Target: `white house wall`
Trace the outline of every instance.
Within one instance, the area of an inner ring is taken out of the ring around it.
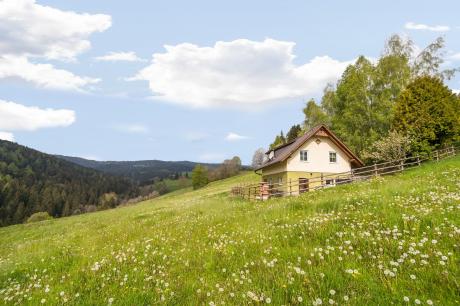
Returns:
[[[337,173],[351,171],[351,166],[349,160],[346,154],[327,137],[312,137],[298,150],[287,160],[287,171],[317,172],[326,173]],[[308,150],[308,161],[300,161],[300,150]],[[329,163],[329,152],[337,152],[337,163]],[[322,141],[318,144],[315,142],[318,138]]]

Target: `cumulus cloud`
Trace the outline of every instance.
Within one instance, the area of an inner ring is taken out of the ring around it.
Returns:
[[[13,142],[14,140],[14,135],[12,133],[8,132],[4,132],[0,131],[0,140],[5,140]]]
[[[68,126],[75,122],[75,115],[74,111],[65,109],[52,109],[48,108],[44,109],[32,106],[27,106],[13,102],[0,100],[0,130],[7,131],[34,131],[41,128],[62,127]]]
[[[47,6],[37,4],[34,0],[0,0],[0,78],[15,78],[34,83],[37,87],[51,89],[80,90],[87,85],[96,83],[99,79],[78,76],[68,71],[56,68],[50,64],[36,63],[36,60],[51,60],[74,61],[77,55],[90,48],[91,44],[88,39],[91,34],[104,31],[111,26],[111,19],[110,15],[98,14],[78,13],[70,11],[64,11]]]
[[[229,133],[228,133],[225,139],[228,141],[237,141],[247,139],[249,138],[246,136],[240,135],[236,133],[231,132]]]
[[[149,128],[147,126],[140,124],[135,123],[133,124],[123,124],[115,126],[115,129],[120,131],[123,132],[139,134],[144,134],[149,132]]]
[[[71,60],[78,54],[90,48],[91,44],[88,38],[92,33],[106,31],[111,25],[111,19],[110,15],[98,14],[78,13],[70,11],[64,11],[47,6],[39,5],[33,0],[1,0],[0,5],[0,54],[23,56],[43,57],[49,59],[58,59]]]
[[[102,56],[96,57],[95,56],[95,60],[100,61],[126,61],[130,62],[143,61],[143,59],[139,58],[136,54],[135,52],[110,52],[107,54]]]
[[[6,56],[0,56],[0,79],[10,78],[15,79],[20,79],[32,83],[40,88],[66,90],[80,90],[87,85],[99,82],[99,79],[86,77],[80,77],[68,71],[56,68],[50,64],[41,64],[31,63],[26,57]]]
[[[423,30],[435,32],[446,32],[450,30],[450,28],[449,26],[441,25],[431,26],[424,24],[419,24],[412,22],[408,22],[405,24],[405,28],[409,30]]]
[[[150,65],[140,71],[132,80],[145,80],[149,82],[149,87],[158,99],[196,107],[205,107],[261,105],[267,102],[290,98],[319,94],[327,83],[335,81],[341,74],[350,62],[341,62],[326,56],[315,57],[303,65],[295,65],[293,50],[296,43],[269,39],[260,42],[244,39],[240,39],[229,42],[218,41],[211,47],[202,47],[189,43],[185,43],[174,46],[165,46],[166,52],[154,54]]]

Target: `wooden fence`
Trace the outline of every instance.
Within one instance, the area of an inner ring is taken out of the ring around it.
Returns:
[[[371,165],[353,169],[351,171],[331,174],[322,174],[318,177],[306,179],[293,180],[283,183],[273,183],[261,182],[235,186],[231,190],[231,195],[251,200],[265,200],[275,197],[291,196],[298,195],[305,192],[332,187],[343,184],[370,179],[370,178],[380,176],[397,173],[419,166],[424,162],[431,160],[437,161],[449,157],[454,156],[460,151],[458,147],[451,146],[440,150],[434,151],[429,155],[418,155],[405,158]]]

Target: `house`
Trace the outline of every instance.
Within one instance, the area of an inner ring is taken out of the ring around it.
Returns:
[[[288,192],[296,194],[310,190],[320,185],[335,185],[340,178],[339,173],[348,173],[354,168],[363,166],[363,162],[325,125],[318,125],[293,141],[266,152],[267,158],[263,165],[254,171],[262,176],[262,181],[266,183],[264,190],[270,190],[272,194],[277,192],[281,194]]]

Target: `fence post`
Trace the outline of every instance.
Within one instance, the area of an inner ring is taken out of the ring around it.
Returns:
[[[374,166],[374,176],[377,176],[377,165],[376,164],[372,165]]]
[[[439,152],[440,151],[436,150],[436,160],[438,163],[439,159]]]
[[[291,197],[292,195],[292,180],[290,177],[289,182],[289,193]]]
[[[418,154],[417,157],[417,163],[419,167],[421,164],[420,160],[420,156]]]
[[[324,183],[323,180],[323,173],[321,173],[321,187],[322,187]]]

